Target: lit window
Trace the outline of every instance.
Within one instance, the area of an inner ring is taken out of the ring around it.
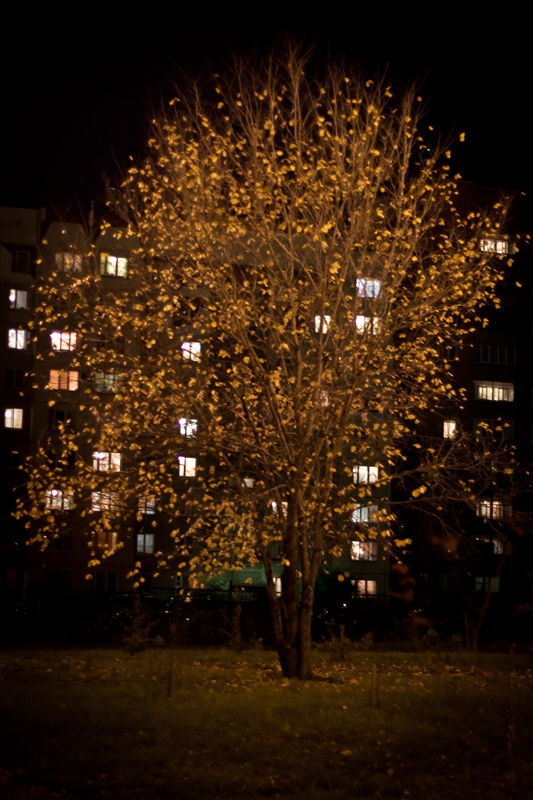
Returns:
[[[365,561],[376,561],[378,554],[378,547],[377,542],[371,542],[351,541],[351,556],[352,560]]]
[[[480,240],[480,247],[481,251],[493,253],[501,255],[509,253],[509,243],[507,240],[496,238],[486,238]]]
[[[182,355],[184,359],[197,362],[200,361],[201,349],[201,343],[197,342],[184,342],[181,346]]]
[[[196,458],[191,457],[187,457],[179,455],[178,458],[179,471],[179,475],[183,477],[196,477]]]
[[[514,402],[514,384],[510,383],[483,381],[474,381],[475,391],[475,398],[479,400],[484,400],[510,402]]]
[[[281,577],[275,577],[277,576],[273,577],[274,589],[275,593],[277,597],[280,597],[282,593],[282,588]]]
[[[321,389],[318,394],[318,406],[321,408],[325,408],[329,406],[329,394],[327,390]]]
[[[74,272],[72,271],[80,272],[82,268],[82,255],[65,252],[56,252],[55,257],[55,266],[59,271],[68,272]]]
[[[375,596],[377,593],[377,582],[374,580],[357,580],[356,583],[357,591],[357,595],[362,597]]]
[[[320,333],[326,334],[328,332],[331,321],[331,317],[327,315],[323,316],[317,315],[319,316],[315,316],[315,332]]]
[[[379,333],[380,327],[380,322],[379,318],[366,316],[357,315],[354,320],[354,322],[357,332],[361,334],[370,334],[375,335]]]
[[[100,271],[101,275],[107,276],[126,277],[128,270],[128,258],[101,253],[100,258]]]
[[[148,496],[144,497],[139,497],[139,512],[142,514],[151,515],[155,514],[156,506],[155,496]]]
[[[512,516],[512,505],[501,500],[488,498],[481,498],[476,505],[476,516],[487,519],[499,519]]]
[[[493,544],[493,550],[495,555],[503,555],[504,551],[504,543],[500,540],[495,540],[491,543]]]
[[[121,373],[103,372],[95,372],[95,390],[98,392],[119,392],[124,377]]]
[[[102,452],[98,451],[93,453],[93,469],[100,472],[116,471],[120,471],[121,465],[121,454],[114,452]]]
[[[61,331],[52,331],[50,335],[52,349],[60,351],[72,351],[76,349],[77,345],[77,338],[78,334],[75,332]]]
[[[373,521],[378,512],[378,504],[372,504],[370,505],[358,505],[354,510],[352,516],[352,521],[355,523],[368,523]]]
[[[282,501],[281,504],[282,516],[286,518],[288,510],[288,501]],[[272,501],[271,506],[274,514],[279,515],[279,511],[278,504],[276,501]]]
[[[499,587],[500,583],[499,578],[492,577],[492,578],[487,577],[483,576],[484,577],[475,577],[475,592],[484,592],[486,593],[490,591],[493,593],[499,593]]]
[[[357,294],[362,297],[371,298],[379,298],[381,291],[381,280],[359,278],[356,280]]]
[[[13,349],[22,350],[26,349],[29,338],[29,334],[27,330],[23,329],[11,328],[8,331],[8,348]]]
[[[255,481],[253,478],[249,477],[244,477],[243,480],[243,484],[244,488],[253,488],[254,486]]]
[[[9,428],[22,429],[23,425],[23,410],[18,408],[5,408],[5,428]]]
[[[154,554],[154,533],[148,533],[146,534],[137,534],[137,553],[146,554]]]
[[[457,426],[456,421],[452,420],[444,420],[443,425],[443,438],[451,439],[455,437]]]
[[[9,294],[9,303],[11,309],[20,309],[24,310],[28,308],[28,293],[26,290],[10,289]]]
[[[78,391],[79,375],[77,371],[50,370],[50,386],[52,389],[61,390]]]
[[[189,438],[195,437],[197,433],[198,421],[195,419],[180,418],[178,421],[179,431],[180,429],[180,435]]]
[[[354,482],[364,484],[375,483],[378,479],[378,466],[363,466],[359,465],[353,467],[353,472]]]
[[[50,489],[46,491],[46,508],[64,510],[72,510],[74,507],[74,503],[73,492],[65,492],[55,489]]]
[[[92,511],[107,511],[116,508],[118,499],[116,493],[104,492],[92,492],[91,501]]]

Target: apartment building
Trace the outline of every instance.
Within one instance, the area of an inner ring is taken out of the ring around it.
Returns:
[[[45,228],[44,212],[20,209],[0,209],[0,277],[4,307],[4,347],[2,352],[4,427],[2,432],[4,489],[1,502],[0,585],[11,589],[66,591],[131,591],[130,569],[140,561],[145,590],[172,592],[178,585],[168,572],[152,578],[155,552],[172,547],[168,528],[150,526],[157,512],[152,502],[146,501],[141,518],[123,544],[86,579],[90,555],[86,533],[81,528],[52,541],[46,550],[25,546],[25,527],[10,516],[17,489],[24,477],[18,467],[28,451],[44,445],[51,460],[58,457],[55,447],[59,425],[79,425],[80,390],[89,380],[103,396],[115,391],[116,369],[106,366],[106,342],[94,341],[94,347],[100,354],[101,368],[88,370],[77,360],[78,330],[63,323],[69,319],[69,307],[56,308],[59,324],[51,323],[42,340],[34,342],[29,326],[33,312],[36,287],[54,270],[68,281],[70,275],[89,269],[98,270],[109,291],[124,291],[128,281],[128,253],[117,229],[106,229],[93,243],[82,225],[53,222]],[[531,227],[530,199],[520,197],[515,201],[507,237],[480,243],[496,256],[512,255],[515,263],[501,287],[501,309],[486,309],[489,326],[479,328],[456,358],[456,381],[468,389],[467,403],[458,417],[444,409],[433,416],[434,432],[444,438],[452,437],[457,424],[481,436],[490,431],[516,444],[520,461],[531,464],[533,380],[532,371],[531,255],[528,244],[522,239],[515,254],[513,231],[522,233]],[[525,577],[518,577],[519,560],[511,552],[502,571],[498,572],[502,555],[515,546],[512,532],[513,508],[495,495],[479,501],[476,514],[464,509],[450,509],[463,526],[464,538],[473,544],[467,556],[435,547],[436,533],[423,517],[409,513],[402,518],[405,534],[415,541],[410,555],[411,587],[404,600],[444,606],[459,594],[458,574],[470,571],[471,590],[505,592],[523,597],[532,591]],[[333,567],[351,576],[345,589],[358,599],[386,601],[389,590],[389,558],[378,541],[355,541]],[[464,183],[459,198],[465,209],[481,208],[495,199],[495,194]],[[223,576],[221,584],[263,586],[266,580],[262,569],[258,566]],[[195,420],[176,420],[186,426],[183,435],[189,442],[182,469],[192,471]],[[377,479],[373,466],[359,465],[354,468],[354,482],[371,484]],[[51,486],[46,501],[50,508],[67,508],[68,498],[57,496]],[[354,522],[364,524],[372,505],[360,509]],[[527,498],[517,501],[521,511],[527,514]],[[35,384],[28,376],[33,370],[41,377]],[[108,455],[85,452],[84,459]],[[106,471],[97,458],[95,469]],[[96,508],[104,500],[92,497]],[[192,361],[197,351],[189,350]]]

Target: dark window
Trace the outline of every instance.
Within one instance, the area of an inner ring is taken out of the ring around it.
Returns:
[[[106,572],[97,572],[95,575],[95,590],[99,592],[104,592],[106,587],[105,584]]]
[[[8,448],[5,450],[4,461],[5,467],[9,469],[18,469],[21,463],[21,455],[19,451]]]
[[[25,273],[30,272],[31,259],[29,251],[24,251],[16,250],[12,252],[12,271],[14,272]]]
[[[477,345],[476,352],[476,361],[480,363],[501,364],[505,364],[512,365],[516,364],[516,346],[488,344],[483,343]]]
[[[59,550],[72,550],[72,537],[70,533],[65,533],[67,534],[62,534],[52,540],[52,549]]]
[[[10,388],[23,389],[24,370],[20,369],[7,369],[6,376],[6,388]]]
[[[110,592],[116,592],[117,578],[117,574],[113,572],[109,572],[107,576],[107,591]]]
[[[70,591],[71,585],[71,575],[70,571],[50,570],[45,570],[44,573],[45,585],[48,590],[58,592]]]
[[[75,411],[56,408],[49,408],[49,428],[56,430],[61,424],[67,428],[72,429],[75,427]]]

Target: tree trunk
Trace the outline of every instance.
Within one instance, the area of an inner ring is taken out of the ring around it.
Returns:
[[[303,588],[302,598],[297,603],[286,602],[283,597],[279,598],[269,591],[269,595],[276,645],[283,676],[290,679],[310,680],[313,678],[312,665],[312,636],[311,631],[314,589],[312,585]]]

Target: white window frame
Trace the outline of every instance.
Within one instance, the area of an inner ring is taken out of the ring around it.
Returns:
[[[358,596],[363,597],[372,597],[377,595],[377,581],[370,579],[357,579],[355,583]]]
[[[282,514],[283,518],[287,519],[288,507],[288,501],[281,501],[281,506]],[[278,502],[272,500],[271,505],[272,510],[275,515],[279,516]]]
[[[4,414],[4,427],[11,429],[23,429],[23,409],[17,408],[6,408]]]
[[[155,549],[155,537],[154,533],[138,533],[136,537],[136,552],[140,554],[149,555],[154,553]]]
[[[315,329],[315,333],[319,333],[326,334],[329,330],[331,323],[331,316],[327,315],[316,315],[314,319]]]
[[[490,590],[494,594],[499,593],[500,585],[500,579],[496,577],[480,576],[475,576],[475,592],[484,592],[486,593]]]
[[[379,506],[375,504],[360,505],[362,504],[356,506],[352,514],[352,522],[360,524],[365,524],[372,523],[379,510]]]
[[[94,491],[91,495],[91,510],[94,512],[108,511],[116,508],[118,501],[117,493],[111,492]]]
[[[359,465],[353,466],[353,479],[355,484],[374,484],[379,478],[379,469],[377,466]]]
[[[196,436],[198,427],[198,419],[181,418],[178,420],[178,424],[180,435],[186,438],[193,438]]]
[[[457,422],[454,420],[443,420],[443,439],[452,439],[455,437],[457,430]]]
[[[358,296],[370,299],[375,299],[379,297],[381,293],[382,283],[379,279],[356,278],[356,285]]]
[[[74,495],[72,491],[66,492],[53,488],[46,491],[46,509],[71,510],[74,508]]]
[[[99,393],[112,393],[120,391],[122,381],[124,377],[122,373],[108,372],[101,372],[99,371],[95,373],[95,391]]]
[[[325,389],[320,389],[318,395],[318,408],[327,408],[329,405],[329,392]]]
[[[57,251],[55,254],[55,266],[57,270],[67,273],[70,272],[81,272],[83,260],[81,255],[63,251]]]
[[[19,289],[11,288],[9,291],[9,304],[11,309],[22,310],[28,310],[28,291]]]
[[[354,323],[357,333],[362,335],[365,334],[376,335],[380,333],[381,321],[377,316],[356,315],[354,319]]]
[[[139,513],[146,515],[154,515],[156,510],[156,499],[154,495],[140,497],[138,503]]]
[[[181,350],[183,359],[195,362],[199,362],[201,358],[201,343],[194,341],[189,341],[181,343]]]
[[[181,477],[196,477],[197,461],[196,457],[191,457],[180,455],[176,458],[178,459],[179,475]]]
[[[77,391],[79,387],[79,375],[78,371],[66,370],[50,370],[50,376],[49,380],[50,388],[54,390],[67,391]]]
[[[116,452],[104,451],[96,451],[92,453],[93,467],[94,470],[100,472],[119,472],[121,469],[121,454]]]
[[[487,252],[494,253],[498,255],[505,255],[509,253],[509,241],[505,239],[496,237],[490,237],[488,238],[484,238],[480,240],[480,248],[482,252]]]
[[[63,331],[55,330],[50,333],[51,346],[54,351],[73,351],[77,349],[78,339],[78,333],[73,331]]]
[[[510,383],[494,381],[474,381],[475,395],[475,400],[485,400],[499,402],[514,402],[514,384]]]
[[[120,277],[127,278],[128,270],[128,258],[123,256],[118,256],[106,253],[100,253],[100,274],[103,276]]]
[[[355,540],[351,542],[350,555],[352,560],[359,561],[367,561],[374,562],[378,560],[378,545],[377,541],[369,541],[363,542],[359,540]]]
[[[505,518],[512,517],[513,511],[511,503],[507,503],[500,499],[484,498],[480,498],[476,504],[476,516],[480,518],[500,520]]]
[[[29,331],[21,328],[8,328],[8,348],[16,350],[26,350],[29,339]]]

